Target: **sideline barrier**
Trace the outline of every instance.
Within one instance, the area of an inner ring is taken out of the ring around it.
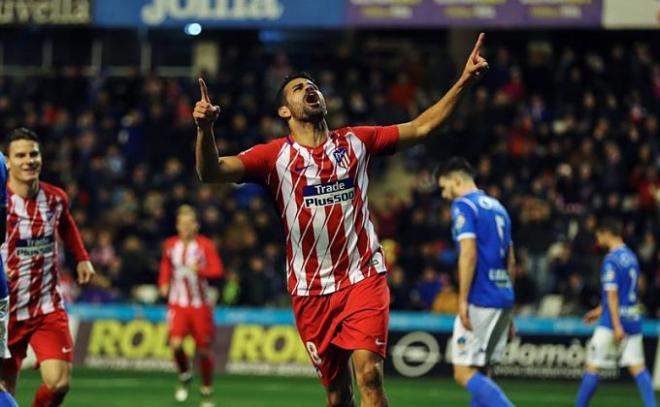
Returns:
[[[206,28],[256,28],[260,29],[374,27],[448,28],[452,27],[499,28],[519,29],[536,27],[625,28],[660,29],[660,3],[656,0],[329,0],[321,1],[299,0],[52,0],[46,1],[0,0],[0,25],[47,25],[51,26],[82,25],[111,28],[183,28],[186,24],[197,23]]]
[[[142,370],[173,370],[167,342],[166,307],[160,306],[115,305],[110,306],[74,305],[68,311],[77,322],[75,363],[89,367]],[[213,348],[217,371],[238,374],[313,376],[315,372],[295,327],[292,312],[288,309],[215,308],[216,338]],[[502,364],[495,368],[496,375],[516,378],[575,379],[580,377],[586,355],[586,346],[593,329],[576,318],[549,319],[529,318],[516,318],[517,335],[509,344]],[[391,312],[388,357],[385,367],[387,374],[411,377],[451,375],[450,340],[454,317],[417,312]],[[656,359],[660,322],[648,320],[643,323],[645,354],[650,367]],[[628,377],[617,370],[604,373],[605,378],[618,379]],[[195,346],[189,338],[184,344],[186,351],[192,354]]]

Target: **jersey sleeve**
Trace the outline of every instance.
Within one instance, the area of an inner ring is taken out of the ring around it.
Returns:
[[[171,280],[172,272],[172,264],[170,260],[169,249],[169,241],[167,241],[163,244],[162,251],[162,255],[160,263],[158,283],[158,287],[164,287],[169,285]]]
[[[199,269],[200,276],[209,279],[220,279],[224,274],[224,265],[212,241],[207,239],[201,241],[206,261],[205,265]]]
[[[58,229],[59,234],[64,243],[65,247],[72,253],[77,263],[89,260],[89,254],[85,248],[78,228],[69,210],[69,203],[68,198],[64,192],[62,192],[63,203],[62,203],[63,207]]]
[[[366,148],[369,153],[379,155],[390,155],[396,153],[396,147],[399,141],[399,128],[395,125],[390,126],[365,126],[352,128],[353,133],[366,145]]]
[[[618,283],[617,279],[616,266],[614,262],[610,259],[606,258],[603,264],[601,271],[601,281],[603,290],[607,291],[614,290],[618,289]]]
[[[8,171],[5,156],[0,152],[0,207],[7,207],[7,189]]]
[[[258,144],[249,149],[239,153],[237,157],[240,159],[244,166],[244,173],[242,182],[259,182],[264,180],[274,165],[274,158],[277,154],[276,147],[272,142],[268,144]]]
[[[452,215],[452,234],[456,242],[466,238],[476,238],[476,231],[475,222],[476,214],[474,209],[467,203],[463,201],[455,201],[452,205],[451,211]]]

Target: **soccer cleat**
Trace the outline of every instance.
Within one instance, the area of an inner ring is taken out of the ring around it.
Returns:
[[[202,400],[200,403],[200,407],[215,407],[215,404],[213,400],[212,394],[212,390],[209,388],[200,388],[200,393]]]
[[[174,397],[177,402],[184,402],[188,399],[189,393],[188,388],[192,379],[192,374],[188,372],[179,375],[179,383],[176,388]]]

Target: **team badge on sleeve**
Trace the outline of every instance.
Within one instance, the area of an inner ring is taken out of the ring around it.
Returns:
[[[603,277],[603,281],[607,283],[610,283],[615,282],[615,271],[611,265],[606,265],[605,270]]]
[[[466,220],[463,214],[459,212],[456,218],[455,225],[457,231],[460,230],[465,226]]]

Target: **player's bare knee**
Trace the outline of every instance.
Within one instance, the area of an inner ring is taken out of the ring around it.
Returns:
[[[456,383],[463,387],[465,387],[467,384],[473,373],[472,371],[461,366],[454,366],[454,379]]]
[[[641,365],[630,365],[628,368],[628,369],[630,373],[633,377],[637,376],[639,373],[643,372],[646,368],[644,364],[639,364]]]
[[[358,375],[358,384],[362,390],[375,391],[381,391],[383,387],[383,379],[382,374],[377,364],[369,364],[361,369]]]
[[[182,338],[171,338],[170,341],[170,347],[174,350],[178,350],[182,348],[183,340]]]

